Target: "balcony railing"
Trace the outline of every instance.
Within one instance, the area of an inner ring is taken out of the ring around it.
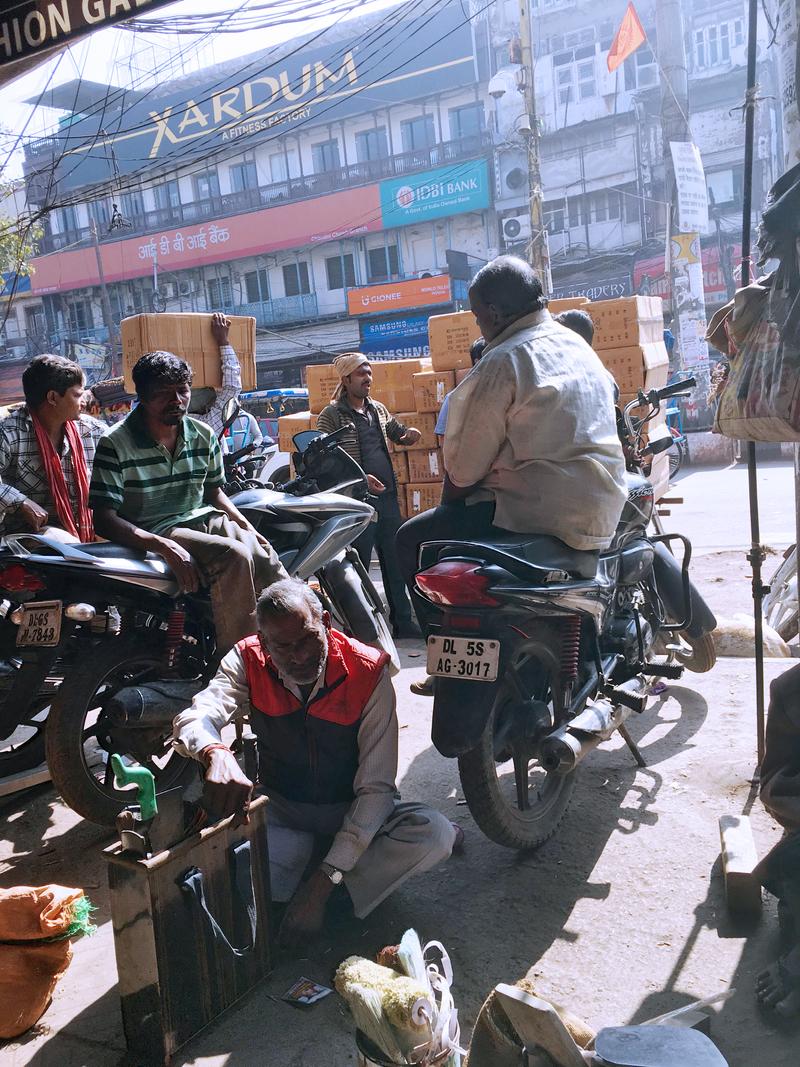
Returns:
[[[318,307],[316,292],[289,297],[279,298],[268,301],[252,302],[235,305],[225,308],[226,313],[255,317],[257,326],[265,326],[300,321],[317,317]]]
[[[215,219],[329,194],[338,191],[441,166],[445,164],[482,155],[491,147],[491,133],[485,132],[470,137],[440,143],[434,146],[370,161],[350,164],[321,174],[309,175],[242,191],[151,210],[145,213],[124,217],[131,226],[108,234],[98,223],[98,229],[101,241],[113,241]],[[54,252],[91,239],[89,228],[44,235],[39,244],[41,252]]]

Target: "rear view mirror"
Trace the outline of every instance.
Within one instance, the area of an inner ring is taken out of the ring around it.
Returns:
[[[293,437],[293,442],[297,452],[302,454],[308,447],[311,442],[323,436],[322,432],[317,430],[308,430],[300,432]]]
[[[239,412],[240,408],[237,398],[231,397],[225,404],[223,407],[223,422],[227,424],[233,421]]]

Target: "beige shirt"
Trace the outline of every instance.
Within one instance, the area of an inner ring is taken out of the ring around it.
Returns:
[[[359,761],[353,785],[354,799],[324,860],[343,872],[351,870],[393,810],[398,797],[395,783],[398,753],[398,729],[395,693],[388,671],[384,668],[377,685],[362,711],[358,734]],[[222,730],[240,709],[249,709],[250,698],[244,662],[239,650],[235,647],[222,660],[217,673],[207,688],[194,697],[191,707],[179,714],[174,721],[173,745],[181,755],[197,759],[206,746],[220,742]],[[281,678],[282,684],[301,701],[300,689],[287,679]],[[309,696],[313,697],[325,678],[325,663]]]
[[[450,480],[457,487],[480,486],[467,502],[495,498],[495,525],[514,532],[544,534],[558,538],[576,550],[602,550],[610,544],[626,498],[624,459],[616,428],[613,381],[593,350],[575,333],[555,322],[546,310],[520,318],[487,345],[481,360],[451,394],[444,446],[444,464]]]

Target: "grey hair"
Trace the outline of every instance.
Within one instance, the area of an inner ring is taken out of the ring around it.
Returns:
[[[503,319],[513,319],[544,309],[547,303],[539,277],[530,265],[520,258],[512,256],[499,256],[477,271],[470,285],[470,292],[476,294],[483,304],[494,306]]]
[[[316,621],[322,621],[323,606],[313,591],[302,580],[295,578],[285,578],[272,583],[261,593],[256,606],[256,616],[259,627],[269,620],[284,618],[296,612],[307,610]]]

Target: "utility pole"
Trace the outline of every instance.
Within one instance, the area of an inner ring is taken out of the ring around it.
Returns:
[[[97,229],[95,220],[91,219],[91,231],[101,289],[101,303],[104,322],[108,331],[110,351],[110,361],[113,375],[115,368],[116,341],[110,300],[105,278]]]
[[[529,254],[531,264],[539,276],[546,295],[553,291],[549,259],[549,248],[543,218],[543,196],[540,159],[540,135],[535,96],[530,0],[519,0],[520,8],[521,82],[519,87],[524,97],[529,129],[523,133],[527,140],[527,154],[529,189],[529,208],[531,228],[531,239]]]
[[[683,14],[681,0],[659,0],[655,5],[658,53],[661,67],[661,118],[666,192],[670,285],[672,297],[673,324],[682,370],[691,372],[697,379],[693,410],[686,411],[687,421],[695,428],[707,429],[710,417],[707,399],[710,386],[708,351],[704,338],[706,317],[702,271],[700,234],[681,234],[678,206],[678,192],[671,146],[671,142],[692,142],[689,121],[688,77]],[[680,234],[680,240],[672,240]]]

